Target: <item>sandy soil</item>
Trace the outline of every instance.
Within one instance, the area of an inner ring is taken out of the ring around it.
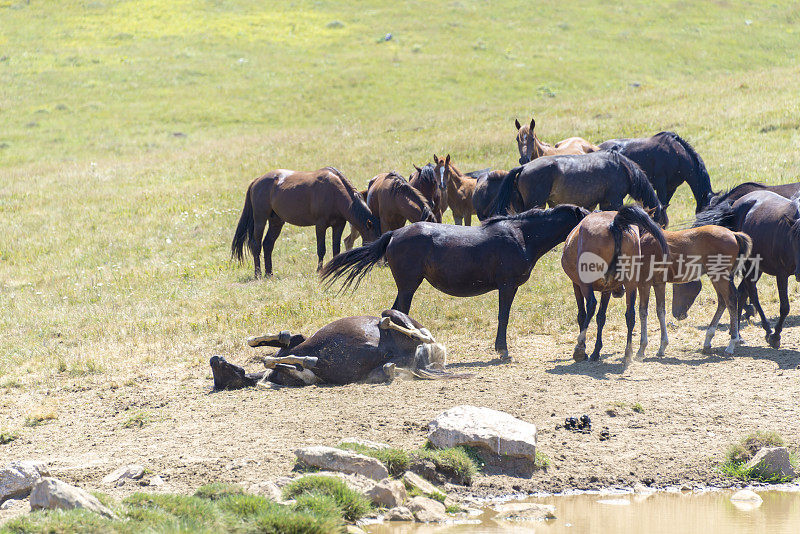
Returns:
[[[494,475],[479,477],[469,492],[487,495],[635,484],[729,484],[716,469],[728,444],[757,429],[775,430],[799,446],[800,394],[800,319],[790,316],[780,351],[766,347],[760,327],[750,326],[743,330],[744,344],[733,359],[721,354],[728,337],[725,330],[718,331],[713,355],[698,353],[704,335],[697,317],[671,327],[671,344],[664,359],[647,358],[621,376],[622,329],[612,325],[607,331],[603,363],[572,362],[573,331],[552,337],[536,336],[511,340],[519,363],[499,365],[486,349],[487,339],[450,347],[452,367],[475,375],[458,381],[400,381],[387,385],[359,385],[272,390],[254,389],[210,394],[210,369],[199,363],[187,369],[154,367],[148,376],[131,377],[123,383],[101,375],[54,381],[54,387],[34,391],[5,387],[0,410],[1,419],[16,420],[35,403],[54,406],[59,417],[38,427],[25,427],[16,442],[0,446],[1,461],[32,459],[50,462],[53,474],[71,482],[120,497],[141,489],[135,482],[118,487],[104,486],[102,477],[126,463],[140,463],[167,481],[157,490],[189,492],[204,483],[220,481],[248,484],[284,475],[293,467],[295,447],[313,444],[335,444],[344,437],[357,436],[408,448],[421,446],[426,440],[426,424],[441,411],[462,403],[498,408],[539,426],[539,450],[550,458],[551,466],[526,480]],[[595,430],[587,436],[556,429],[566,416],[591,415]],[[124,423],[141,411],[152,419],[141,427],[126,428]],[[254,371],[258,366],[254,359],[232,357]],[[599,430],[606,426],[613,437],[600,441]],[[633,412],[631,404],[639,402],[644,412]],[[461,354],[484,354],[486,358],[465,357]],[[619,302],[609,312],[621,313]],[[658,348],[651,342],[649,355]],[[656,332],[651,320],[651,339]]]

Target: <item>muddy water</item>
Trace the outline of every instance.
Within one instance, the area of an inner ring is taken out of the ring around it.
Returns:
[[[394,522],[366,526],[368,532],[376,534],[421,534],[436,533],[459,534],[526,532],[541,534],[579,534],[588,533],[631,534],[671,534],[684,533],[713,534],[747,533],[800,534],[800,491],[770,491],[758,492],[764,502],[756,508],[750,509],[740,503],[739,507],[730,501],[731,491],[710,491],[702,493],[677,493],[659,492],[649,496],[625,494],[586,494],[529,499],[528,501],[555,505],[557,519],[545,521],[497,521],[493,519],[494,512],[488,507],[482,515],[475,516],[473,524],[424,525]]]

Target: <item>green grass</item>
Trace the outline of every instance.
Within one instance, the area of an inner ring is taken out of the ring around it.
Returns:
[[[212,500],[218,500],[233,495],[241,495],[245,493],[242,487],[234,484],[218,483],[212,483],[200,487],[193,495],[197,497]]]
[[[752,459],[761,448],[768,447],[780,447],[786,445],[785,440],[778,433],[771,431],[758,431],[743,438],[737,443],[730,445],[726,453],[725,461],[720,466],[720,470],[727,476],[745,481],[755,481],[769,483],[789,482],[791,478],[783,478],[777,475],[773,477],[764,477],[756,474],[746,467],[747,462]],[[800,466],[800,460],[796,453],[790,453],[790,460],[797,470]]]
[[[467,447],[455,447],[445,449],[425,448],[414,451],[413,454],[416,458],[430,460],[435,465],[437,470],[462,485],[471,485],[473,479],[478,473],[482,463],[474,451]]]
[[[153,421],[153,416],[145,411],[137,411],[129,416],[123,421],[122,426],[124,428],[141,428],[149,424]]]
[[[297,504],[305,508],[313,507],[315,503],[325,508],[327,507],[326,500],[320,498],[323,496],[331,498],[346,519],[350,521],[355,521],[367,513],[371,508],[370,502],[361,494],[351,489],[342,481],[334,477],[309,475],[293,481],[284,488],[283,493],[285,499],[299,499]]]
[[[327,534],[344,530],[341,511],[329,503],[301,504],[291,507],[276,504],[263,497],[237,492],[219,485],[202,487],[194,496],[167,494],[150,494],[136,493],[115,505],[105,496],[103,502],[111,507],[118,516],[118,520],[106,519],[96,514],[79,509],[67,511],[39,511],[10,521],[0,527],[0,533],[63,533],[96,532],[130,533],[143,532],[199,532],[203,533],[224,532],[263,533],[312,533]]]
[[[356,443],[343,443],[338,445],[338,448],[352,451],[378,459],[385,465],[390,475],[396,477],[401,475],[408,470],[411,461],[411,457],[410,453],[404,450],[395,448],[381,449],[376,449]]]
[[[19,438],[19,432],[10,430],[0,430],[0,445],[8,444],[14,441]]]
[[[539,468],[545,469],[550,466],[550,460],[548,456],[541,452],[537,450],[535,456],[535,466]]]

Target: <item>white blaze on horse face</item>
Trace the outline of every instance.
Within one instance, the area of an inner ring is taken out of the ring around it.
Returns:
[[[445,180],[444,176],[445,168],[446,167],[442,166],[440,168],[440,188],[443,189],[446,187]]]

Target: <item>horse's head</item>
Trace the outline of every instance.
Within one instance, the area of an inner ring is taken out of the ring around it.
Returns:
[[[700,279],[682,284],[673,284],[672,315],[678,320],[682,320],[686,318],[689,310],[702,289],[702,283]]]
[[[657,205],[659,206],[652,207],[645,210],[652,219],[659,224],[662,229],[666,229],[669,223],[669,220],[667,214],[667,209],[668,205]]]
[[[437,180],[438,187],[444,191],[447,187],[447,183],[449,179],[452,169],[450,165],[450,156],[448,153],[445,158],[439,158],[435,153],[433,156],[435,165],[434,170]]]
[[[534,149],[534,137],[535,119],[532,118],[529,125],[521,125],[519,121],[515,118],[515,125],[517,129],[517,134],[516,139],[520,156],[519,161],[520,165],[523,165],[531,161],[535,157],[533,153]]]

